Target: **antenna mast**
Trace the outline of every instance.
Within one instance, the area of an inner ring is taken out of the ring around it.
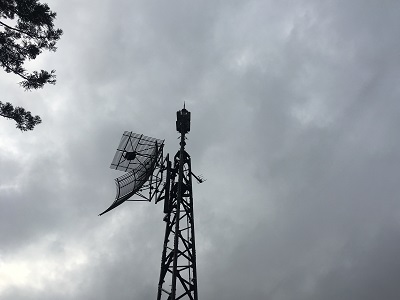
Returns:
[[[158,286],[157,300],[198,300],[195,241],[192,184],[192,175],[200,183],[205,180],[200,176],[196,177],[191,170],[191,157],[185,150],[185,136],[190,130],[190,113],[183,105],[183,109],[177,112],[176,128],[180,135],[180,149],[174,157],[173,165],[169,158],[169,154],[163,156],[164,141],[150,137],[126,131],[124,132],[110,167],[127,173],[115,179],[117,190],[116,200],[100,216],[112,210],[126,201],[150,201],[154,198],[156,203],[164,199],[164,220],[166,225],[161,262],[161,268]]]
[[[185,150],[185,134],[190,131],[190,112],[184,108],[177,112],[176,130],[181,133],[180,140],[180,149],[174,157],[174,165],[172,168],[170,162],[167,166],[167,184],[170,188],[166,189],[166,196],[164,208],[166,227],[161,263],[161,267],[157,300],[172,300],[185,299],[198,300],[197,285],[196,257],[195,242],[192,183],[191,160],[190,156]]]

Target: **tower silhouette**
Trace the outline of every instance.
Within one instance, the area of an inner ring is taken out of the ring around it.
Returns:
[[[180,149],[174,157],[174,164],[171,168],[171,161],[167,160],[167,184],[170,190],[165,193],[168,197],[164,202],[164,209],[166,225],[164,243],[161,262],[161,267],[157,300],[165,299],[168,300],[187,299],[198,300],[195,240],[192,185],[191,157],[185,150],[185,134],[190,131],[190,113],[185,108],[177,112],[176,130],[181,133],[180,140]]]
[[[158,286],[157,300],[176,300],[183,299],[198,300],[194,218],[192,182],[192,176],[200,183],[205,181],[192,173],[190,155],[185,151],[186,141],[186,135],[190,130],[190,118],[191,114],[185,107],[177,112],[176,129],[180,134],[180,148],[171,162],[168,153],[164,158],[163,153],[164,141],[125,131],[110,168],[128,172],[114,180],[117,186],[117,195],[115,200],[109,208],[99,215],[103,215],[126,201],[150,201],[155,198],[155,204],[164,200],[164,209],[165,233],[161,259],[161,267]]]

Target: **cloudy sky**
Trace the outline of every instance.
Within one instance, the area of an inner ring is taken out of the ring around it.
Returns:
[[[57,85],[26,93],[18,85],[19,77],[0,71],[1,101],[9,101],[40,115],[44,121],[33,132],[20,133],[12,121],[1,118],[0,130],[0,298],[6,300],[86,300],[133,299],[150,300],[156,298],[164,229],[162,206],[151,203],[127,203],[101,217],[97,215],[111,204],[115,196],[114,178],[122,173],[108,169],[122,134],[126,130],[166,140],[166,151],[174,154],[179,147],[175,127],[175,114],[184,104],[192,113],[192,129],[188,137],[187,151],[192,155],[192,170],[208,179],[204,184],[194,186],[199,299],[206,300],[306,300],[398,300],[400,295],[400,87],[400,1],[390,0],[306,1],[238,0],[170,1],[140,0],[67,1],[47,0],[51,9],[57,12],[56,25],[64,30],[56,53],[45,53],[29,64],[30,69],[57,69]]]

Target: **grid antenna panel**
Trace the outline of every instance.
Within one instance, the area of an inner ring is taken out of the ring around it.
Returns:
[[[110,168],[127,172],[127,173],[115,179],[116,186],[117,190],[116,199],[109,208],[100,214],[101,215],[111,210],[126,201],[135,194],[139,193],[151,176],[152,176],[158,162],[162,157],[164,141],[139,134],[125,131],[122,137],[113,160],[111,164]]]
[[[155,154],[156,148],[161,149],[165,141],[139,134],[133,133],[134,132],[125,131],[122,136],[121,140],[111,164],[110,168],[122,171],[129,172],[139,168],[148,164],[148,159],[153,159]]]

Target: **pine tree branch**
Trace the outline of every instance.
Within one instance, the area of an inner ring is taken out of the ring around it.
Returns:
[[[21,33],[26,35],[32,38],[33,39],[37,39],[38,37],[32,36],[32,35],[26,32],[14,27],[8,25],[0,21],[0,25],[2,25],[7,28]],[[43,38],[41,37],[39,37],[39,38]]]
[[[13,73],[24,79],[20,84],[25,90],[29,90],[41,88],[46,84],[55,84],[56,78],[54,70],[48,71],[44,70],[29,72],[23,67],[26,60],[34,59],[45,49],[51,51],[56,51],[56,43],[63,33],[61,29],[55,29],[53,24],[56,14],[50,10],[47,4],[42,4],[37,0],[0,0],[0,67],[4,69],[7,73]],[[38,124],[42,122],[40,116],[32,116],[30,112],[21,107],[14,107],[10,102],[2,103],[0,100],[0,117],[16,121],[16,127],[22,131],[32,130]],[[9,19],[16,20],[17,23],[7,24]]]
[[[39,116],[32,116],[30,111],[26,111],[23,107],[16,107],[14,108],[12,104],[7,101],[4,105],[0,100],[0,116],[5,118],[14,120],[16,123],[16,127],[22,131],[33,130],[35,126],[43,122]]]
[[[3,60],[0,60],[1,63],[9,70],[15,74],[20,76],[21,77],[26,80],[29,80],[29,78],[24,74],[15,70],[15,68],[9,66],[9,64]]]

